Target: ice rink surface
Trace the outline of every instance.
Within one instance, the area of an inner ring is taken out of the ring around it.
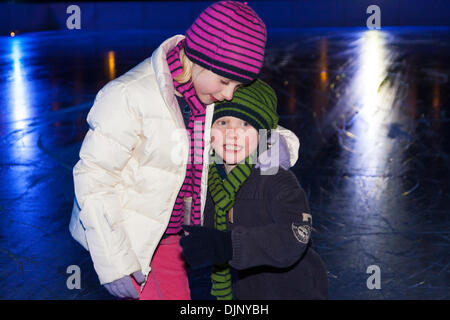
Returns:
[[[273,86],[279,98],[280,124],[296,133],[301,142],[300,157],[293,170],[307,193],[313,216],[313,244],[326,263],[329,273],[330,299],[450,299],[450,185],[449,181],[450,153],[450,83],[450,37],[449,28],[400,27],[371,30],[364,28],[287,29],[269,30],[266,58],[261,78]],[[74,196],[71,167],[78,161],[78,152],[87,129],[86,116],[98,91],[109,81],[121,75],[149,56],[160,43],[178,31],[136,31],[105,32],[63,31],[33,33],[0,38],[0,277],[0,299],[113,299],[100,285],[88,253],[70,237],[68,227]],[[80,266],[82,288],[69,290],[67,268],[72,265]],[[381,289],[369,289],[366,282],[372,274],[370,266],[378,266],[381,276]]]

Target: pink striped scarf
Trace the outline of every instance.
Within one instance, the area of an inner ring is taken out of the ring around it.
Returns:
[[[190,221],[191,225],[200,225],[201,221],[201,179],[203,170],[204,128],[206,112],[206,106],[198,98],[195,90],[191,81],[181,84],[173,79],[175,90],[182,94],[191,109],[191,113],[187,129],[190,137],[190,150],[189,161],[187,165],[186,177],[177,197],[166,233],[167,234],[174,234],[179,232],[183,223],[184,213],[184,197],[192,197],[192,204]],[[181,74],[183,70],[179,57],[179,52],[185,45],[184,38],[176,47],[169,51],[166,57],[173,78]]]

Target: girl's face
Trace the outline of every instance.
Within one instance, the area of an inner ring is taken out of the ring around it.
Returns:
[[[230,116],[225,116],[216,120],[212,126],[211,137],[211,144],[215,151],[224,161],[227,165],[234,165],[244,160],[254,151],[255,151],[258,145],[258,131],[247,122],[238,118]]]
[[[193,85],[196,91],[197,95],[201,102],[207,105],[220,101],[227,100],[232,100],[234,92],[238,87],[242,85],[240,82],[226,78],[216,74],[211,71],[204,68],[194,63],[192,77]]]

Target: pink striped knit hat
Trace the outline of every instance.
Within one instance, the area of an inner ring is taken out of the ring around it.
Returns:
[[[186,40],[185,51],[190,60],[215,73],[227,78],[247,84],[257,77],[263,64],[265,47],[267,37],[265,24],[248,4],[235,1],[222,1],[213,4],[203,11],[186,32]]]

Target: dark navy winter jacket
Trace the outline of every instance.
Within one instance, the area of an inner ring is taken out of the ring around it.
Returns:
[[[232,223],[228,218],[228,230],[232,230],[233,257],[229,264],[234,269],[233,289],[237,299],[326,299],[328,294],[328,286],[327,273],[323,262],[317,253],[311,248],[311,241],[312,219],[305,193],[292,171],[280,169],[276,175],[262,175],[259,169],[253,168],[251,174],[242,186],[236,195],[236,199],[232,214]],[[214,206],[209,192],[204,213],[204,226],[214,227]]]

